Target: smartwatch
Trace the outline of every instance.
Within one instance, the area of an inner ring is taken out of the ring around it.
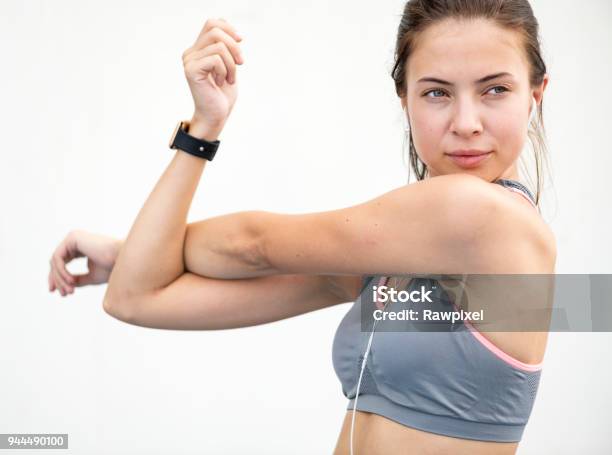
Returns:
[[[169,147],[172,149],[179,149],[192,155],[212,161],[220,143],[220,141],[216,140],[212,142],[197,138],[194,137],[188,134],[189,125],[189,121],[179,121],[174,131],[170,140]]]

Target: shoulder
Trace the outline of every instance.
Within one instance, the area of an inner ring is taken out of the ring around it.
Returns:
[[[426,180],[430,188],[426,192],[438,201],[438,206],[445,214],[440,214],[445,226],[449,231],[445,237],[464,242],[466,254],[470,255],[475,267],[485,273],[554,273],[557,251],[554,233],[535,208],[520,195],[499,185],[468,174],[451,174],[437,177]]]
[[[482,180],[486,194],[486,200],[483,205],[484,219],[475,223],[490,235],[486,236],[482,245],[484,249],[489,249],[496,257],[488,262],[492,273],[499,271],[503,273],[553,273],[556,260],[556,240],[552,230],[542,217],[537,209],[532,205],[521,195],[506,189],[499,185]]]
[[[467,174],[450,174],[430,178],[397,188],[361,205],[365,211],[379,210],[386,212],[389,216],[397,219],[397,215],[421,216],[430,216],[440,221],[447,220],[455,231],[462,226],[470,226],[470,222],[479,222],[489,211],[499,208],[499,204],[502,200],[496,192],[492,184],[480,178]]]
[[[499,186],[472,175],[459,173],[433,177],[407,186],[400,198],[405,198],[404,203],[408,205],[416,197],[422,199],[428,208],[428,214],[438,219],[441,227],[448,231],[447,236],[450,240],[476,241],[480,240],[485,232],[494,232],[500,228],[499,223],[511,212],[516,208],[506,196],[498,191]]]
[[[435,205],[432,209],[438,208],[447,212],[460,212],[465,215],[459,218],[469,221],[467,215],[480,215],[487,211],[494,209],[501,200],[493,184],[478,177],[467,174],[449,174],[434,177],[406,186],[406,193],[413,190],[420,193]]]

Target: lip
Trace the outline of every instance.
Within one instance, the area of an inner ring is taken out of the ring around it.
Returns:
[[[446,153],[449,157],[454,163],[463,168],[471,168],[475,167],[479,165],[484,161],[489,158],[493,151],[486,151],[471,149],[469,150],[456,150],[452,152]]]
[[[491,151],[472,149],[460,149],[450,152],[447,153],[450,155],[454,155],[469,156],[485,154],[490,152]]]

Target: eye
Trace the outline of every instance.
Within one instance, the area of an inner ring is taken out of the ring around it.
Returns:
[[[423,94],[422,96],[433,98],[440,98],[443,96],[427,96],[431,93],[436,93],[447,94],[444,90],[437,88],[436,89],[432,89],[424,93]],[[486,93],[488,93],[492,90],[497,89],[501,89],[501,91],[498,91],[493,94],[495,95],[499,95],[510,90],[507,87],[503,86],[495,86],[488,89]]]
[[[497,94],[500,94],[508,91],[510,90],[503,86],[493,86],[495,87],[491,87],[487,92],[487,93],[494,89],[503,89],[503,91],[501,92],[497,92]]]
[[[428,94],[431,93],[437,92],[442,93],[446,93],[444,90],[440,89],[433,89],[428,91],[424,93],[423,92],[423,96],[427,97]],[[441,98],[437,96],[432,96],[434,97],[429,97],[432,98]]]

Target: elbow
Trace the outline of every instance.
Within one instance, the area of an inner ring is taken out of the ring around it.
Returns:
[[[119,297],[111,293],[107,291],[103,300],[103,308],[106,313],[116,319],[129,324],[138,325],[137,320],[136,305],[133,298],[128,299],[124,297]]]
[[[274,270],[266,253],[266,218],[269,212],[261,211],[250,211],[245,213],[245,220],[244,229],[246,242],[242,250],[242,256],[245,263],[254,270],[260,272]]]
[[[228,268],[239,268],[242,273],[241,277],[252,276],[265,267],[266,262],[263,248],[265,219],[267,219],[267,212],[253,210],[227,214],[188,224],[185,233],[185,237],[183,245],[183,261],[186,271],[192,272],[199,275],[218,278],[237,277],[233,275],[228,276]]]

